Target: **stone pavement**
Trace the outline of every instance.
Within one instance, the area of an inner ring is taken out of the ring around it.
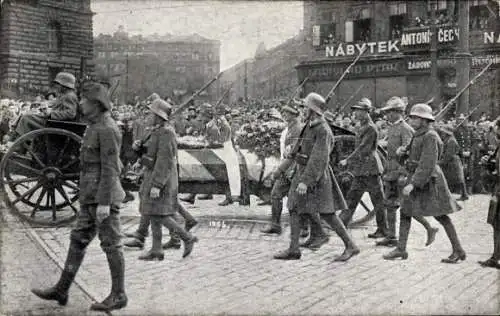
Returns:
[[[49,304],[36,298],[29,290],[33,287],[39,287],[52,286],[61,270],[36,240],[37,236],[30,228],[21,223],[2,207],[0,215],[0,315],[106,315],[102,313],[89,312],[88,308],[93,301],[87,293],[78,285],[72,286],[70,293],[71,297],[67,307],[62,307],[56,304]]]
[[[422,226],[414,221],[408,246],[409,259],[405,261],[385,261],[381,257],[389,249],[374,247],[374,241],[365,236],[375,228],[371,224],[350,230],[361,249],[361,254],[347,263],[333,263],[333,257],[342,252],[342,243],[333,233],[329,243],[316,252],[304,250],[302,261],[272,261],[273,253],[288,247],[289,230],[286,224],[285,235],[274,237],[260,234],[259,230],[266,222],[247,218],[247,212],[259,219],[269,213],[269,207],[241,207],[236,205],[226,208],[215,206],[220,197],[213,201],[201,201],[188,209],[202,221],[193,231],[200,239],[190,257],[181,259],[181,250],[167,251],[163,262],[142,262],[136,259],[141,251],[126,249],[126,285],[130,303],[124,310],[114,311],[113,315],[217,314],[334,314],[338,315],[381,314],[500,314],[499,270],[482,268],[475,261],[490,257],[492,245],[492,230],[485,222],[488,196],[474,196],[472,200],[465,202],[465,210],[452,216],[468,256],[466,261],[456,265],[441,264],[440,259],[450,255],[451,247],[441,226],[434,245],[424,248],[425,232]],[[110,279],[105,257],[97,240],[90,245],[77,282],[93,299],[101,300],[109,293]],[[36,239],[59,265],[63,264],[69,242],[69,228],[34,228],[32,231]],[[138,219],[133,202],[123,210],[123,230],[129,232],[137,229]],[[38,284],[49,284],[58,277],[55,271],[46,271],[45,264],[30,268],[48,274],[43,279],[32,281]],[[43,302],[27,297],[29,301],[44,309],[60,308],[50,302]],[[72,295],[69,307],[78,306],[78,295]],[[433,219],[428,219],[434,227],[440,225]],[[19,305],[26,300],[18,300]]]

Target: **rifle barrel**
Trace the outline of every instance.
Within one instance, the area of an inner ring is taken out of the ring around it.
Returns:
[[[364,84],[362,84],[349,98],[339,109],[339,112],[341,112],[351,101],[359,92],[364,86]]]

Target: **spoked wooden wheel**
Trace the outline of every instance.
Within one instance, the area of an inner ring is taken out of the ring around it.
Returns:
[[[45,128],[25,134],[12,145],[4,156],[1,163],[1,181],[5,201],[12,211],[25,220],[31,223],[47,226],[56,226],[71,222],[75,219],[78,211],[75,205],[78,199],[79,188],[78,184],[79,172],[79,150],[81,139],[77,134],[61,129]]]

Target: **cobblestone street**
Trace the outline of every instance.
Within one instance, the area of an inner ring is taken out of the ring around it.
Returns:
[[[374,247],[374,241],[365,236],[375,228],[371,224],[350,230],[361,249],[361,254],[347,263],[334,263],[333,258],[343,250],[340,239],[333,233],[329,243],[316,252],[304,250],[302,260],[285,262],[271,259],[274,253],[287,247],[290,229],[286,226],[284,235],[277,237],[263,235],[258,231],[263,227],[269,206],[250,207],[234,205],[224,208],[216,206],[219,196],[213,201],[198,201],[188,208],[202,223],[192,230],[201,239],[188,259],[181,259],[181,250],[167,250],[164,262],[142,262],[137,259],[141,251],[126,249],[126,285],[130,302],[124,310],[113,311],[113,315],[193,314],[338,314],[498,314],[500,310],[500,288],[498,284],[499,270],[481,268],[476,260],[489,258],[492,245],[491,229],[485,222],[488,196],[477,195],[465,203],[465,210],[452,216],[468,256],[466,261],[456,265],[440,264],[440,259],[449,256],[451,248],[441,226],[434,245],[424,248],[425,234],[422,226],[413,223],[408,249],[410,258],[405,261],[385,261],[380,257],[389,249]],[[96,240],[90,245],[66,309],[62,309],[54,303],[39,300],[28,291],[30,286],[49,286],[58,279],[59,271],[54,262],[62,268],[69,243],[69,228],[40,228],[26,229],[15,221],[9,221],[2,238],[2,306],[4,313],[25,314],[85,314],[92,300],[102,300],[109,293],[110,279],[105,256]],[[130,232],[136,229],[138,222],[136,206],[132,201],[122,212],[123,231]],[[40,253],[38,245],[42,247],[53,261],[45,255],[33,256],[32,253]],[[430,219],[432,226],[438,226],[437,221]]]

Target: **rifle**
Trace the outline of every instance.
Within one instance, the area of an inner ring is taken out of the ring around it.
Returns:
[[[455,126],[455,130],[456,129],[462,125],[467,119],[471,117],[474,112],[480,108],[483,104],[482,103],[480,104],[473,109],[464,119],[464,120],[460,122],[460,123]]]
[[[172,118],[181,113],[184,109],[188,107],[189,103],[197,96],[220,77],[223,73],[224,72],[220,72],[217,76],[212,79],[201,88],[198,90],[193,94],[176,109],[171,113],[170,118]]]
[[[172,113],[169,117],[169,119],[173,118],[175,114],[176,115],[180,114],[188,105],[194,98],[202,92],[215,81],[221,76],[223,72],[220,72],[219,74],[207,83],[193,94],[192,94],[190,98],[185,101],[174,111]],[[141,155],[145,152],[144,145],[151,137],[152,133],[150,131],[141,141],[140,139],[139,149],[135,151],[137,152],[139,156]]]
[[[448,110],[453,103],[459,98],[461,94],[471,86],[475,81],[476,80],[483,75],[486,71],[493,63],[491,60],[486,67],[482,69],[480,73],[479,73],[464,86],[454,97],[449,100],[445,106],[435,117],[436,121],[441,119]]]
[[[215,108],[221,104],[224,99],[228,94],[230,91],[233,84],[232,82],[231,84],[227,90],[226,90],[222,96],[217,102],[214,107]]]
[[[351,101],[359,92],[364,86],[364,84],[360,86],[349,98],[340,108],[338,111],[339,115],[343,110]]]
[[[340,83],[344,78],[350,71],[350,70],[357,62],[360,58],[362,54],[366,51],[366,47],[362,50],[361,50],[357,57],[354,60],[346,69],[326,96],[325,101],[326,104],[330,101],[333,96],[334,92]]]
[[[120,83],[120,79],[118,79],[115,85],[112,90],[111,90],[109,99],[112,100],[112,98],[116,90]]]
[[[299,92],[305,84],[309,79],[309,77],[306,77],[295,90],[290,98],[287,103],[287,105],[290,105],[294,99],[295,97]]]

